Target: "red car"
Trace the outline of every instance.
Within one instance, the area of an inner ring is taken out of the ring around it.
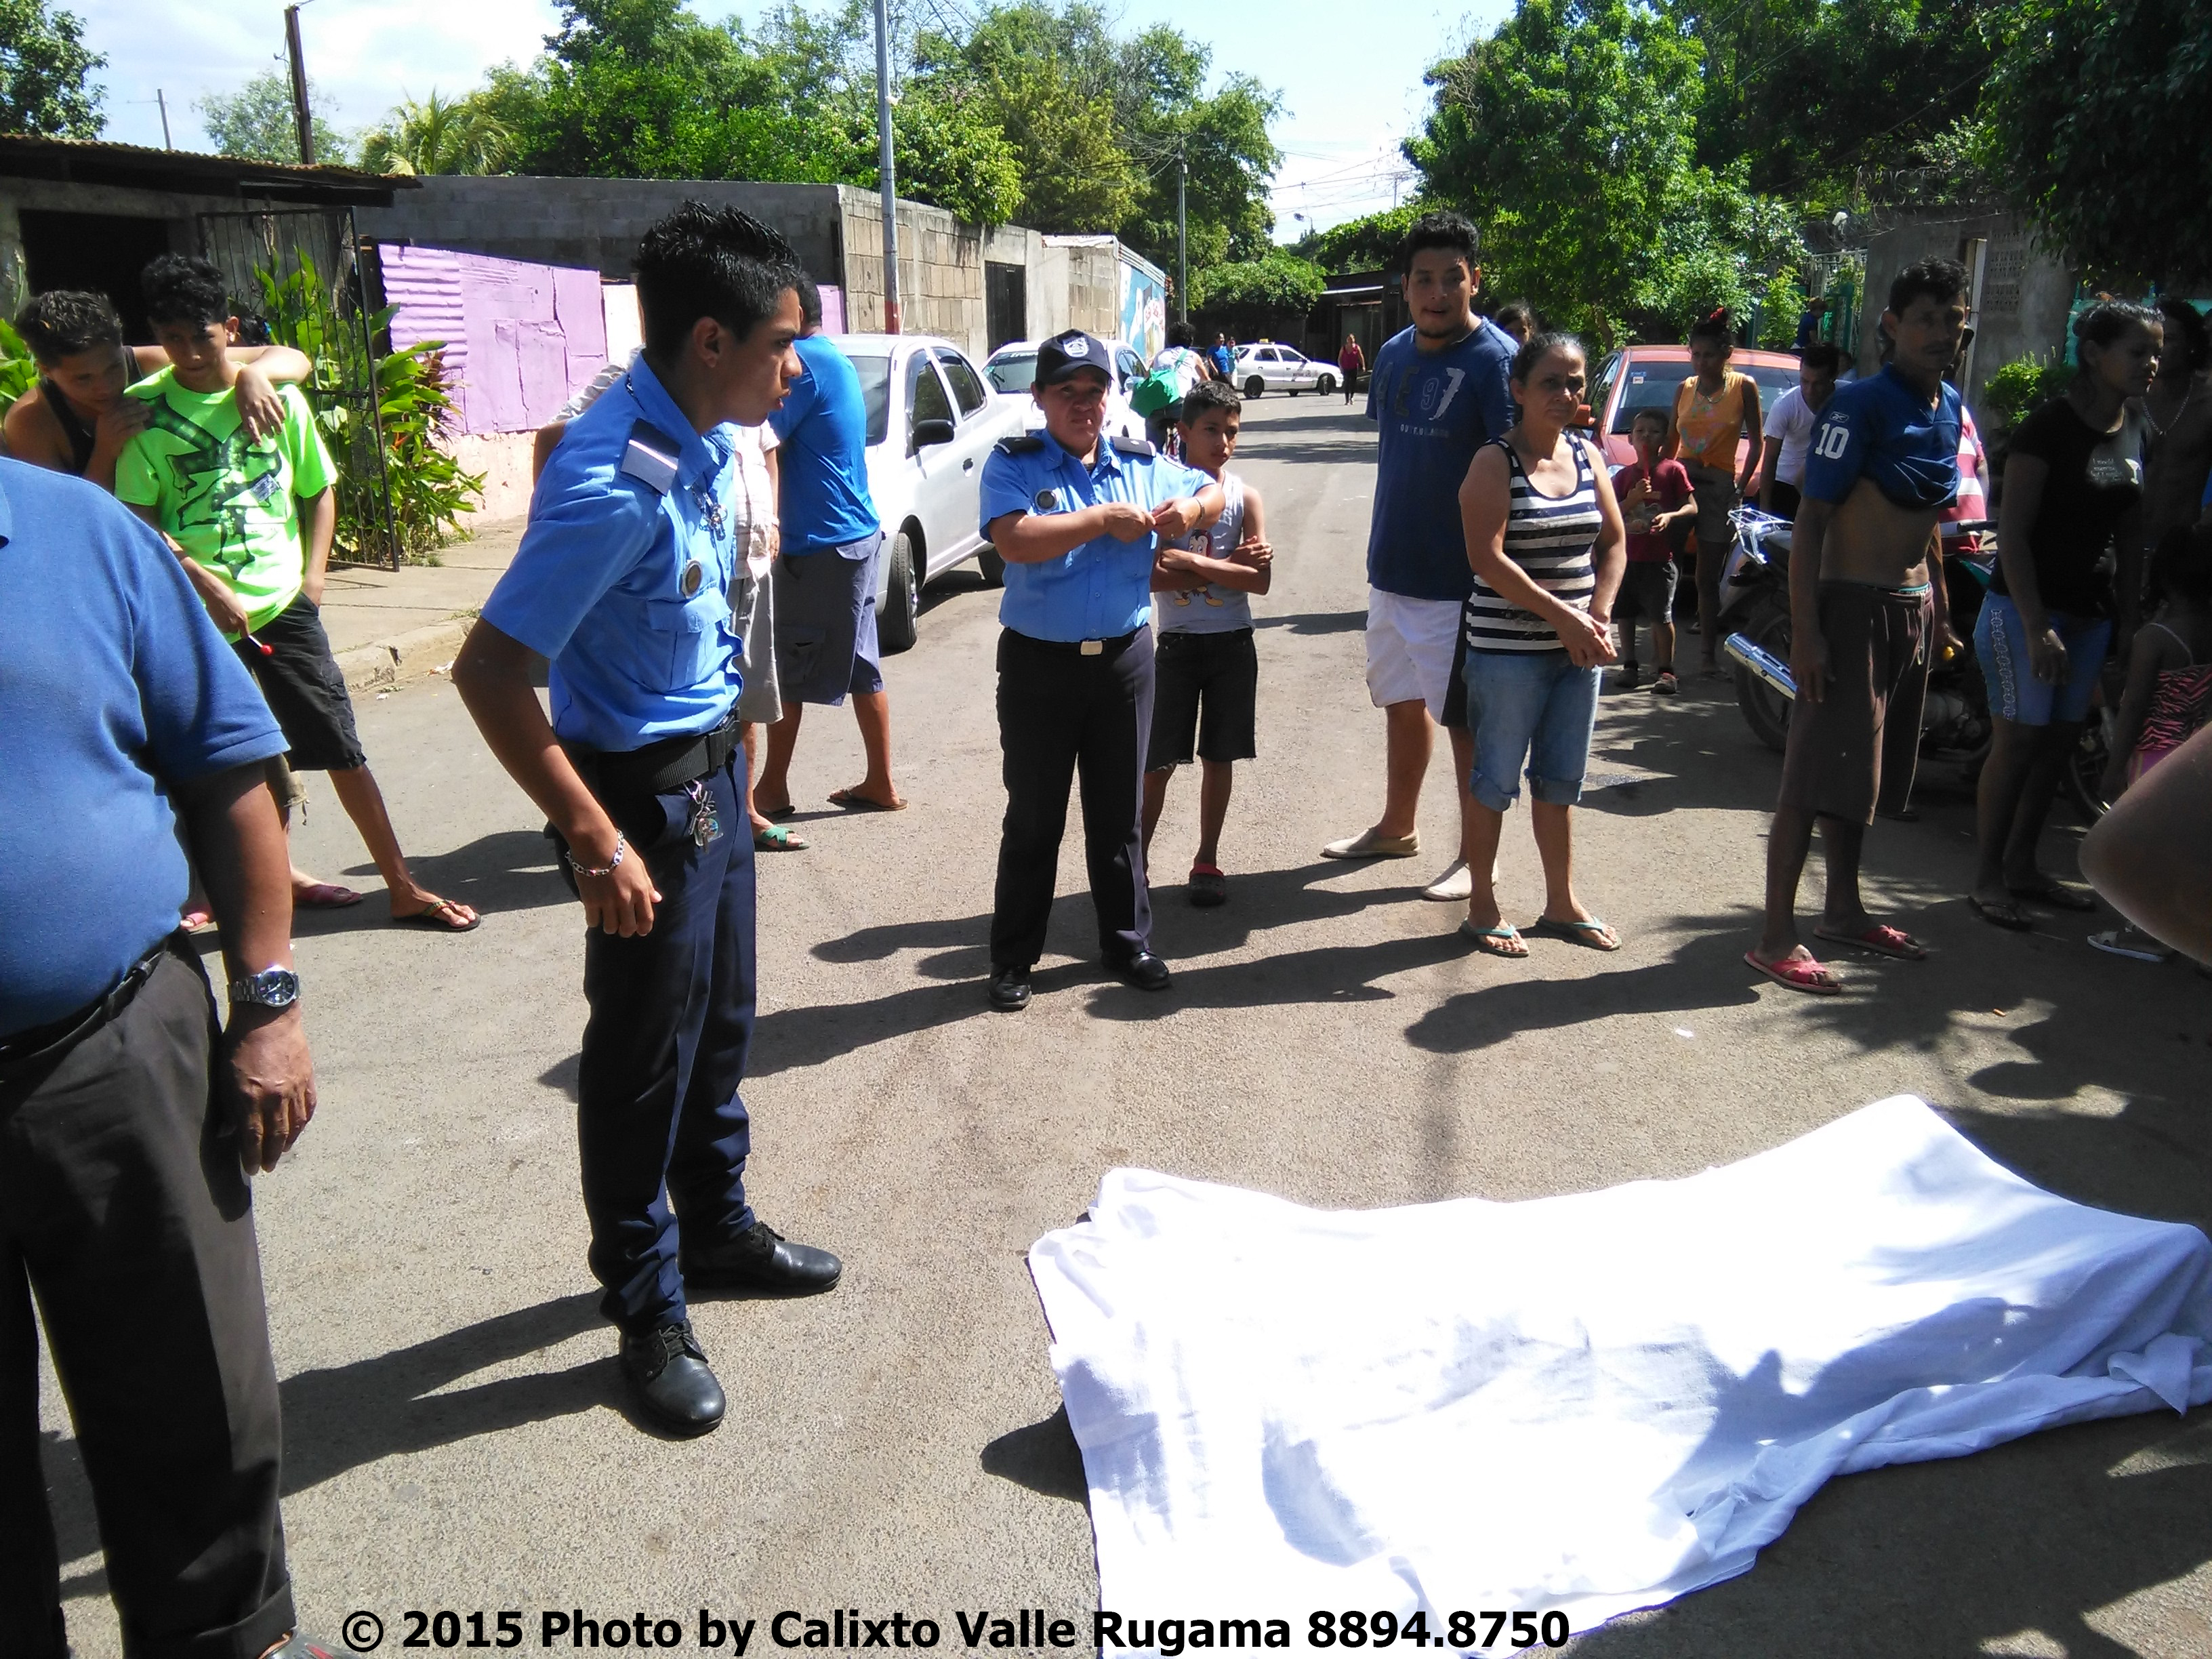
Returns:
[[[1616,468],[1635,460],[1630,428],[1639,410],[1656,407],[1671,412],[1680,383],[1693,373],[1686,345],[1632,345],[1614,353],[1600,368],[1589,398],[1609,465]],[[1759,388],[1761,424],[1781,396],[1798,385],[1799,362],[1792,353],[1738,348],[1734,351],[1728,367],[1752,377]],[[1739,471],[1747,453],[1748,437],[1738,443],[1737,463]]]

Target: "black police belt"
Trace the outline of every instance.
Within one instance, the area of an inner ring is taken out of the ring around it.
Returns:
[[[720,725],[703,733],[681,735],[627,751],[598,751],[563,744],[563,749],[581,778],[603,805],[667,793],[722,770],[740,744],[740,724],[734,709]]]
[[[1009,629],[1030,646],[1044,651],[1089,657],[1118,653],[1135,640],[1142,628],[1116,636],[1079,641],[1049,641],[1023,633],[1018,629]]]

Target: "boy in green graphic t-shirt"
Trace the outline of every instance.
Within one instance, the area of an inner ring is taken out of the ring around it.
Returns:
[[[150,407],[148,424],[127,445],[117,464],[116,495],[169,538],[211,617],[254,675],[288,742],[292,769],[325,771],[386,881],[394,920],[454,933],[475,927],[475,911],[425,890],[410,876],[377,785],[365,763],[346,687],[319,620],[319,605],[335,529],[334,466],[298,389],[283,386],[283,424],[272,436],[256,439],[242,426],[233,391],[239,369],[226,354],[238,330],[220,274],[207,262],[172,254],[153,261],[141,277],[149,317],[172,365],[129,389]],[[361,896],[294,869],[295,903],[327,908],[357,902]]]

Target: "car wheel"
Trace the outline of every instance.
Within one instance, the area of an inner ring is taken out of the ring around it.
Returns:
[[[916,564],[914,539],[903,529],[893,538],[889,555],[889,577],[884,607],[878,617],[879,644],[887,655],[910,650],[916,641],[919,601],[922,583]]]
[[[976,562],[987,588],[1003,587],[1006,565],[1004,559],[990,544],[984,544],[977,551]]]
[[[1244,386],[1244,394],[1249,398],[1256,399],[1261,397],[1265,389],[1265,383],[1261,377],[1255,375],[1248,379]]]
[[[1317,380],[1315,389],[1318,395],[1327,396],[1336,390],[1336,382],[1333,377],[1324,374]]]

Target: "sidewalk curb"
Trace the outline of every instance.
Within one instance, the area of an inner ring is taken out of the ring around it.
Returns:
[[[392,690],[424,677],[453,659],[476,619],[472,612],[408,630],[391,638],[334,653],[350,693]]]

